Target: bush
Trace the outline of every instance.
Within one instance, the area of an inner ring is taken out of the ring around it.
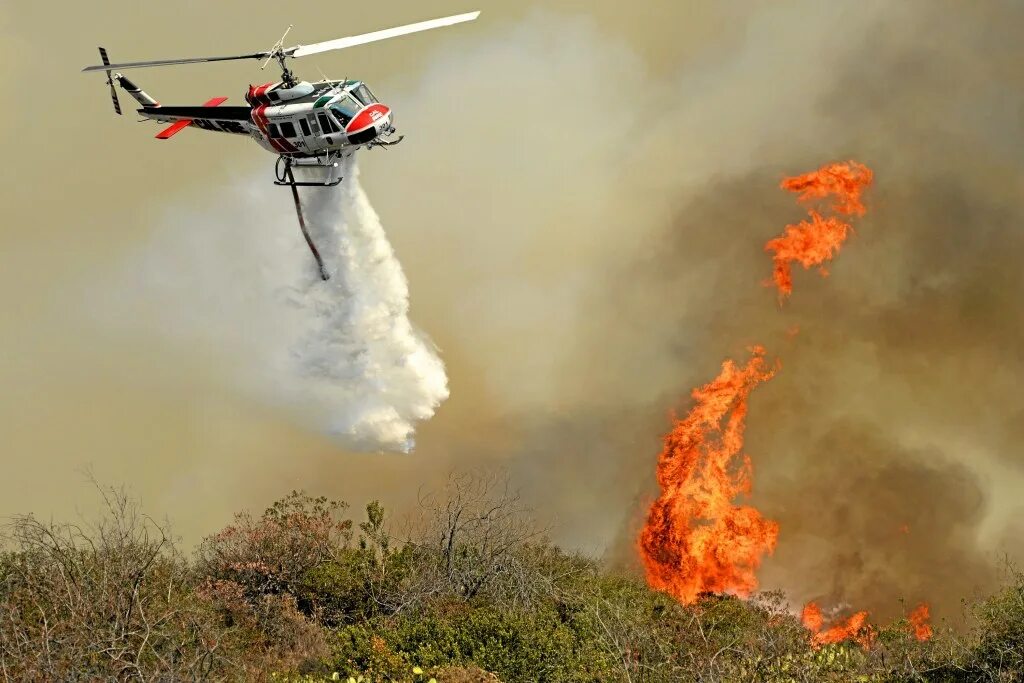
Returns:
[[[1008,569],[1009,579],[1005,588],[996,594],[980,602],[974,610],[980,626],[977,641],[971,650],[966,667],[986,680],[1014,682],[1024,681],[1024,572],[1011,567]]]
[[[451,665],[479,667],[509,681],[544,680],[583,681],[616,680],[601,674],[606,668],[602,653],[593,650],[577,637],[572,625],[561,621],[554,610],[516,613],[489,606],[472,607],[461,604],[435,605],[419,613],[346,627],[339,632],[332,665],[337,668],[384,675],[389,681],[414,663],[435,670]]]
[[[46,524],[30,516],[15,517],[3,533],[4,554],[0,562],[0,667],[8,680],[151,679],[160,675],[184,680],[211,677],[230,668],[230,655],[220,646],[226,631],[192,588],[190,568],[177,553],[168,528],[144,516],[122,490],[100,489],[106,505],[106,515],[96,524]]]
[[[255,520],[249,513],[237,513],[233,524],[205,540],[199,549],[197,569],[211,581],[230,582],[240,587],[247,599],[257,601],[266,595],[298,594],[309,572],[338,557],[351,542],[351,521],[338,518],[347,505],[322,498],[313,498],[294,491],[288,497],[276,502]]]

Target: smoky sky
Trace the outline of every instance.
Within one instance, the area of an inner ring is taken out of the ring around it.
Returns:
[[[34,66],[44,81],[65,84],[78,109],[13,110],[2,139],[11,156],[26,160],[5,193],[0,379],[6,513],[32,509],[66,516],[89,501],[78,470],[91,462],[102,479],[128,483],[157,514],[168,514],[190,542],[221,527],[239,507],[261,507],[295,487],[360,503],[378,497],[399,514],[451,470],[490,464],[506,468],[558,542],[628,565],[645,504],[655,496],[654,464],[672,412],[686,412],[690,388],[711,380],[725,358],[743,359],[750,344],[763,344],[783,369],[751,395],[746,447],[754,466],[753,502],[781,525],[778,548],[761,569],[762,586],[889,616],[901,612],[900,599],[933,601],[936,615],[955,617],[961,596],[992,587],[999,552],[1019,552],[1024,427],[1022,283],[1024,167],[1024,9],[1017,3],[650,3],[635,10],[611,2],[492,3],[471,28],[302,65],[305,77],[360,75],[392,106],[406,140],[396,151],[361,158],[364,183],[409,279],[412,319],[437,343],[448,370],[452,397],[418,431],[418,450],[409,456],[352,453],[252,398],[224,377],[220,360],[234,350],[173,343],[175,320],[162,335],[105,328],[82,301],[103,273],[148,250],[169,226],[195,236],[192,211],[231,221],[228,187],[267,172],[249,191],[271,193],[268,156],[243,142],[188,130],[168,146],[149,139],[156,129],[112,119],[101,79],[75,80],[103,35],[114,55],[125,60],[262,48],[281,33],[276,5],[255,13],[248,2],[186,9],[170,18],[142,6],[105,9],[146,29],[110,43],[102,12],[83,12],[57,28],[30,5],[0,8],[10,75]],[[773,266],[763,244],[805,213],[778,185],[783,177],[852,157],[875,170],[867,211],[826,277],[797,269],[793,296],[781,307],[766,281]],[[137,73],[139,85],[168,103],[238,93],[265,74],[231,66]],[[449,4],[400,2],[360,18],[334,5],[298,42],[473,9]],[[245,294],[245,246],[201,242],[207,262],[233,262],[230,286]],[[35,155],[34,126],[59,138],[64,184],[54,189],[53,155]],[[246,310],[217,311],[223,326],[253,326]],[[289,198],[283,193],[272,213],[287,216]],[[203,307],[198,297],[177,305]]]
[[[794,598],[820,600],[827,605],[871,610],[884,619],[904,612],[901,601],[931,600],[938,616],[959,620],[959,600],[991,585],[1000,553],[1019,553],[1019,540],[1004,532],[1019,514],[1019,476],[1024,463],[1021,436],[1024,319],[1018,300],[1024,288],[1024,211],[1021,206],[1021,130],[1022,90],[997,81],[1024,61],[1014,36],[1022,21],[1020,6],[986,4],[960,12],[929,11],[921,4],[905,16],[885,16],[867,30],[862,44],[846,45],[814,94],[791,103],[796,126],[810,114],[824,127],[816,149],[779,152],[680,197],[675,217],[662,231],[657,254],[623,266],[602,296],[614,301],[623,327],[656,331],[648,341],[663,354],[679,356],[692,384],[707,382],[725,357],[743,358],[745,346],[761,342],[783,363],[781,372],[752,396],[746,445],[755,465],[755,503],[781,526],[778,549],[762,570],[763,587],[785,587]],[[876,171],[867,214],[825,278],[814,272],[798,272],[793,298],[780,306],[763,286],[771,265],[762,244],[804,212],[777,186],[783,174],[813,170],[821,162],[855,157]],[[927,37],[912,41],[893,24],[912,19]]]

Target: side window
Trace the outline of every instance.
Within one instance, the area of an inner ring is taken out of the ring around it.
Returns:
[[[299,119],[299,124],[302,132],[304,136],[310,136],[311,132],[309,126],[304,118]]]
[[[273,123],[268,125],[269,137],[274,138],[280,138],[281,136],[277,124]]]
[[[296,130],[293,124],[289,121],[285,121],[280,124],[281,130],[284,136],[288,138],[293,138],[297,137]]]
[[[325,134],[330,133],[337,132],[338,130],[336,126],[332,120],[323,113],[318,113],[318,119],[323,130]]]

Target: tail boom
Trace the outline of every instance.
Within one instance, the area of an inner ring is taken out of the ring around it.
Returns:
[[[191,125],[193,121],[190,119],[183,119],[172,124],[158,133],[155,137],[162,140],[168,139]],[[221,104],[229,98],[225,97],[217,97],[209,100],[202,105],[205,107],[215,107]]]
[[[127,92],[145,109],[149,109],[156,108],[160,106],[159,102],[154,99],[128,79],[119,73],[115,73],[114,76],[121,88]]]

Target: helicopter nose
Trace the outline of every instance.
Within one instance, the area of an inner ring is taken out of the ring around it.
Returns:
[[[390,128],[391,114],[391,109],[385,105],[379,103],[375,103],[361,110],[346,127],[346,133],[351,144],[361,144],[372,140]]]

